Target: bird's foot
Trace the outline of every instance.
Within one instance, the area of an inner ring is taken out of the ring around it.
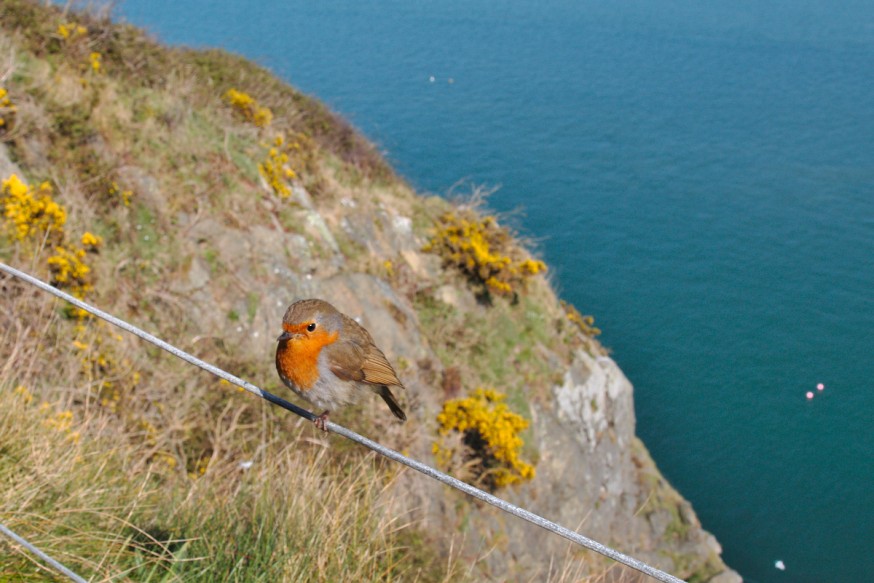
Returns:
[[[321,415],[317,416],[313,421],[317,428],[325,432],[329,431],[328,430],[326,424],[328,421],[329,411],[324,411]]]

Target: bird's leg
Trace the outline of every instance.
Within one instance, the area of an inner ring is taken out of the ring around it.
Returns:
[[[313,421],[317,428],[321,429],[322,431],[327,432],[328,430],[326,426],[327,420],[328,422],[329,411],[326,410],[320,415],[316,417]]]

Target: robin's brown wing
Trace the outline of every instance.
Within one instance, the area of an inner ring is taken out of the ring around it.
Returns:
[[[338,377],[344,380],[364,382],[377,385],[402,386],[389,362],[381,351],[373,345],[368,336],[362,339],[368,341],[363,345],[353,340],[340,341],[325,348],[328,352],[328,358],[331,371]]]
[[[363,368],[363,364],[365,360],[364,350],[359,346],[353,343],[340,341],[325,348],[328,359],[330,370],[340,379],[348,381],[365,381],[365,374]]]
[[[366,352],[365,358],[362,364],[362,368],[365,382],[389,386],[398,386],[403,387],[390,364],[382,352],[373,345]]]
[[[374,392],[381,396],[395,416],[402,421],[406,421],[406,416],[388,387],[395,386],[403,387],[383,353],[370,342],[363,346],[357,342],[346,340],[330,345],[326,348],[330,369],[338,378],[349,381],[357,381],[369,384]],[[369,341],[369,336],[357,335]]]

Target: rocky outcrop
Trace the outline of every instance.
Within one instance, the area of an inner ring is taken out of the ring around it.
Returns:
[[[721,562],[719,543],[702,528],[691,506],[665,482],[634,432],[633,390],[631,384],[612,359],[579,351],[564,375],[564,382],[553,387],[554,403],[534,408],[535,446],[540,453],[536,480],[507,494],[508,500],[679,577],[700,581],[738,582],[742,579]],[[500,541],[487,555],[488,571],[513,579],[540,579],[568,574],[568,557],[580,557],[580,553],[562,539],[523,522],[478,507],[466,517],[477,525],[475,531],[486,533]],[[591,555],[585,559],[589,572],[603,570],[607,580],[649,580],[645,576],[625,568],[610,567],[608,562]]]

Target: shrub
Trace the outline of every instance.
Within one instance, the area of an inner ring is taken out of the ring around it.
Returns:
[[[103,72],[102,63],[102,57],[101,53],[97,52],[91,52],[89,56],[90,65],[91,69],[94,73],[99,74]]]
[[[273,116],[272,111],[268,108],[259,106],[256,100],[248,94],[232,88],[225,93],[225,99],[233,109],[241,115],[248,121],[257,127],[262,128],[266,127],[271,123]]]
[[[547,266],[541,261],[532,259],[515,240],[511,232],[499,225],[493,216],[480,217],[471,211],[445,213],[441,218],[435,234],[422,250],[439,254],[446,264],[455,266],[463,272],[483,296],[494,294],[516,296],[523,287],[527,278],[547,270]]]
[[[583,334],[589,337],[594,337],[601,334],[601,330],[594,325],[594,317],[589,315],[582,315],[577,309],[577,308],[568,302],[561,300],[561,304],[567,316],[568,320],[575,324]]]
[[[475,478],[492,490],[534,478],[535,468],[521,460],[519,455],[523,442],[519,434],[528,427],[529,421],[509,410],[505,402],[507,396],[492,389],[477,388],[470,396],[446,401],[437,417],[439,440],[433,444],[432,449],[440,465],[449,466],[458,461],[469,467]],[[449,437],[460,436],[460,446],[453,445]]]
[[[120,201],[123,206],[128,207],[130,206],[133,190],[122,190],[116,181],[112,181],[107,188],[107,192],[111,201]]]
[[[67,244],[64,227],[67,219],[66,210],[52,198],[52,186],[47,181],[34,188],[30,187],[14,174],[0,184],[0,232],[12,241],[32,245],[32,253],[38,253],[44,238],[53,244],[54,254],[48,257],[46,261],[52,275],[52,283],[57,287],[68,290],[75,296],[81,299],[92,289],[89,276],[90,268],[84,261],[86,254],[85,249],[77,249]],[[102,239],[87,232],[82,239],[83,246],[95,251]]]
[[[85,249],[70,250],[63,246],[55,246],[55,254],[46,259],[52,273],[52,284],[57,287],[69,289],[72,294],[81,299],[92,288],[87,278],[91,268],[84,263]]]
[[[4,220],[3,229],[11,239],[21,241],[44,233],[59,238],[63,238],[63,228],[66,222],[66,211],[52,199],[52,189],[50,184],[45,182],[35,189],[31,188],[13,173],[9,178],[3,181],[0,190],[0,206]]]
[[[81,37],[87,36],[87,27],[73,23],[62,23],[58,25],[57,34],[65,41],[69,41]]]
[[[103,243],[102,237],[93,234],[89,232],[83,234],[81,240],[82,244],[87,250],[92,251],[97,251]]]
[[[7,131],[11,125],[11,121],[16,111],[16,107],[9,97],[8,92],[5,88],[0,87],[0,132]]]
[[[289,154],[284,150],[285,141],[284,137],[280,135],[275,138],[273,144],[268,150],[266,159],[257,165],[259,172],[265,180],[273,192],[282,198],[286,198],[292,193],[287,181],[294,179],[296,175],[295,171],[289,166]]]

